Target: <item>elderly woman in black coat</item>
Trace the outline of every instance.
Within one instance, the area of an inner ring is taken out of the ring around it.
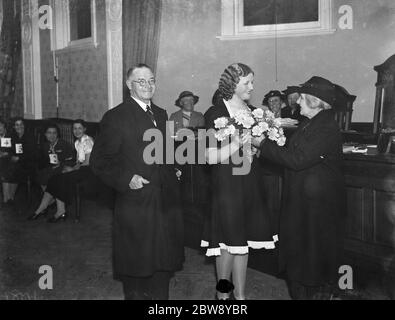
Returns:
[[[285,272],[291,297],[295,299],[304,299],[329,298],[332,293],[333,285],[337,282],[341,256],[343,219],[345,210],[345,189],[344,180],[341,169],[342,155],[342,138],[331,107],[334,101],[334,85],[326,79],[314,77],[300,87],[301,96],[298,101],[301,106],[301,114],[307,117],[309,121],[303,123],[294,134],[286,147],[280,147],[267,140],[261,141],[253,138],[253,144],[260,148],[261,156],[285,167],[285,173],[282,212],[280,222],[279,242],[280,246],[280,265],[281,271]]]

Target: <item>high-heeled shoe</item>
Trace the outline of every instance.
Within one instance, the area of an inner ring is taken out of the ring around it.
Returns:
[[[42,211],[38,213],[35,213],[29,216],[27,219],[31,221],[36,220],[40,217],[43,216],[47,215],[48,213],[48,208],[47,208]]]
[[[50,218],[46,221],[49,223],[56,223],[60,221],[65,221],[67,217],[66,212],[64,213],[58,217],[57,217],[54,216]]]
[[[235,300],[233,294],[234,287],[233,283],[226,279],[223,279],[219,280],[216,286],[216,288],[217,292],[225,294],[229,294],[229,297],[224,299],[220,299],[218,298],[218,294],[216,292],[215,299],[217,300]]]

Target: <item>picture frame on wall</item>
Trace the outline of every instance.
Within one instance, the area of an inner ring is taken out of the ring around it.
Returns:
[[[298,0],[292,1],[292,9],[286,0],[222,0],[222,33],[219,39],[224,40],[257,39],[262,38],[285,37],[316,35],[330,34],[334,32],[332,13],[333,0]]]

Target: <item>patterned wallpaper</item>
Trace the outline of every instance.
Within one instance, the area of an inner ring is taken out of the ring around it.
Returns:
[[[18,68],[18,73],[16,78],[15,87],[15,98],[13,107],[11,108],[11,112],[10,117],[15,117],[19,116],[23,117],[24,113],[24,99],[23,86],[22,57],[21,59]]]
[[[103,115],[108,109],[108,105],[106,39],[106,24],[105,0],[96,0],[97,28],[97,40],[98,44],[97,48],[80,49],[75,51],[65,51],[57,53],[59,60],[59,96],[60,102],[59,117],[72,119],[81,118],[88,121],[100,121]],[[42,87],[42,98],[43,118],[56,117],[56,89],[53,77],[53,62],[52,53],[50,50],[50,32],[43,29],[40,33],[41,63]],[[41,0],[41,4],[48,3],[48,0]]]

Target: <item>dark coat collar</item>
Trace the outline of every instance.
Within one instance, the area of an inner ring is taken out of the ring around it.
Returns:
[[[320,112],[314,117],[309,121],[312,123],[320,123],[330,121],[334,119],[334,114],[333,110],[324,110]]]
[[[219,99],[218,103],[214,106],[219,109],[217,110],[219,111],[228,117],[230,117],[229,111],[228,110],[225,104],[223,99]],[[250,110],[252,110],[252,111],[256,109],[255,107],[249,104],[247,104]]]
[[[230,115],[226,106],[223,99],[219,99],[219,100],[215,107],[216,107],[221,114],[224,114],[224,116],[229,117],[230,117]]]
[[[333,110],[323,110],[311,119],[304,122],[302,123],[304,124],[303,129],[304,130],[308,128],[315,127],[319,126],[317,127],[327,126],[328,124],[332,124],[334,121],[334,114]]]
[[[141,107],[132,97],[128,97],[124,102],[122,106],[125,113],[135,119],[140,126],[147,128],[155,128],[155,126],[152,122],[149,117],[146,113]],[[153,103],[151,101],[151,108],[154,114],[157,124],[157,128],[161,128],[161,129],[165,128],[166,123],[165,122],[166,120],[164,115],[165,111]]]
[[[134,110],[140,110],[144,113],[145,112],[141,107],[132,97],[128,97],[124,102],[124,104],[126,104]],[[156,104],[151,101],[151,103],[150,105],[153,112],[162,110],[161,108],[156,105]]]
[[[126,103],[130,105],[132,105],[133,108],[138,108],[142,110],[144,113],[144,111],[141,107],[132,97],[128,97],[126,100]],[[151,102],[151,106],[152,108],[152,104]]]

